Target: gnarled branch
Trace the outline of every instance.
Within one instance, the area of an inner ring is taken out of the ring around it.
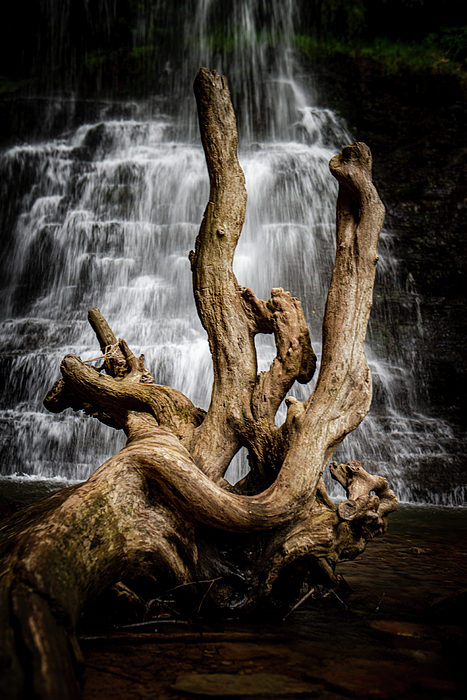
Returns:
[[[346,464],[338,464],[332,461],[329,466],[332,478],[339,482],[346,491],[348,500],[338,505],[338,511],[342,519],[347,520],[361,519],[364,515],[373,519],[377,518],[383,533],[387,527],[387,515],[398,507],[398,500],[395,494],[389,487],[387,480],[383,477],[376,475],[372,475],[365,471],[359,461],[354,460]],[[370,495],[373,490],[375,495]],[[372,522],[372,527],[377,523]]]

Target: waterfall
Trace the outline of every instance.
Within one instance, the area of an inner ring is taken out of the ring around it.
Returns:
[[[208,343],[194,308],[188,259],[208,197],[208,176],[197,132],[195,103],[188,86],[201,64],[227,74],[239,123],[239,159],[245,173],[248,196],[247,215],[234,266],[240,284],[251,287],[260,298],[268,299],[271,287],[282,286],[301,300],[310,328],[313,346],[319,357],[322,316],[334,258],[335,203],[338,189],[327,167],[331,157],[353,139],[343,122],[330,110],[320,107],[292,49],[296,3],[292,0],[239,0],[231,4],[208,0],[180,4],[190,8],[180,40],[186,51],[181,66],[168,58],[159,71],[170,77],[171,97],[152,95],[146,101],[97,105],[98,117],[53,139],[15,146],[3,153],[0,164],[3,232],[0,370],[5,386],[1,405],[0,474],[83,480],[124,444],[124,435],[71,410],[59,415],[48,414],[42,406],[43,397],[59,375],[59,363],[70,352],[86,360],[95,358],[97,345],[87,321],[87,310],[98,306],[118,337],[125,338],[136,355],[143,352],[157,383],[175,386],[200,407],[208,407],[212,377]],[[416,296],[398,271],[391,232],[383,231],[374,308],[366,346],[375,388],[373,408],[359,429],[346,438],[335,457],[341,460],[360,459],[368,470],[387,476],[401,499],[449,503],[462,502],[464,494],[447,490],[440,494],[412,476],[426,465],[449,461],[450,425],[421,415],[419,390],[412,381],[414,367],[409,334],[399,336],[399,347],[390,340],[394,327],[402,324],[420,334]],[[266,369],[276,352],[269,336],[257,337],[259,369]],[[233,482],[246,471],[245,455],[240,454],[227,473]],[[290,393],[303,400],[313,388],[295,385]],[[61,99],[54,95],[53,105],[62,110]],[[286,415],[281,408],[278,422]]]

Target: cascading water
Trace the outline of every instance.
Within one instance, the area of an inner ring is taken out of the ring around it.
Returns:
[[[1,308],[1,373],[6,384],[1,407],[1,473],[83,479],[123,445],[123,436],[89,418],[69,411],[57,417],[42,409],[43,397],[59,374],[59,361],[69,352],[88,360],[96,356],[96,341],[86,321],[88,308],[98,306],[118,336],[125,338],[136,353],[142,352],[158,383],[174,386],[203,408],[209,404],[211,369],[207,340],[195,313],[188,259],[208,196],[208,178],[196,127],[194,99],[182,101],[177,115],[149,114],[145,104],[128,105],[132,119],[100,119],[52,141],[15,147],[4,153],[1,163],[3,184],[2,199],[7,243],[3,258],[3,278],[7,280]],[[330,158],[353,138],[331,111],[316,107],[300,76],[291,45],[295,0],[239,0],[225,11],[218,0],[198,0],[186,28],[185,43],[192,46],[190,57],[177,73],[183,86],[202,64],[227,74],[239,122],[241,164],[245,172],[248,195],[247,218],[234,263],[239,282],[250,287],[262,298],[268,298],[272,287],[281,285],[302,301],[315,349],[319,355],[321,322],[334,256],[335,201],[338,187],[327,169]],[[369,333],[368,354],[375,387],[375,401],[369,416],[339,449],[336,459],[361,459],[367,469],[387,476],[401,498],[459,503],[464,494],[433,494],[411,481],[409,468],[428,458],[445,459],[450,426],[418,415],[407,346],[402,352],[387,349],[386,335],[391,332],[394,314],[405,314],[417,328],[415,297],[400,288],[389,234],[383,232],[374,318]],[[275,354],[272,338],[260,336],[257,343],[260,369],[265,369]],[[217,49],[211,29],[213,18],[223,29],[224,52]],[[246,467],[241,454],[229,469],[229,478],[235,481]],[[302,400],[312,388],[295,386],[292,393]],[[163,70],[174,73],[175,66],[167,64]]]

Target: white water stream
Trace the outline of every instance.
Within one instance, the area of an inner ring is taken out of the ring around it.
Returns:
[[[0,359],[5,386],[0,413],[1,473],[84,479],[123,445],[124,436],[81,414],[49,415],[42,406],[43,397],[59,375],[60,360],[69,352],[87,359],[97,356],[97,344],[87,321],[87,310],[99,307],[118,337],[126,338],[135,353],[143,352],[157,383],[175,386],[199,406],[208,407],[211,384],[211,362],[206,337],[195,313],[188,259],[208,197],[208,177],[196,125],[195,99],[181,105],[178,117],[147,113],[144,105],[132,105],[133,118],[86,124],[54,141],[18,146],[4,153],[0,167],[4,178],[18,180],[19,213],[13,225],[4,273],[8,280],[1,304]],[[335,202],[338,188],[328,169],[329,159],[353,138],[332,111],[319,108],[302,80],[290,42],[294,27],[294,0],[238,0],[224,23],[234,47],[227,57],[210,46],[209,15],[219,0],[198,0],[196,13],[187,24],[187,34],[196,37],[196,50],[181,71],[193,77],[200,64],[217,69],[228,77],[239,119],[239,160],[245,172],[248,195],[247,218],[234,263],[239,283],[251,287],[260,298],[268,299],[271,287],[282,286],[301,299],[318,357],[322,315],[334,257]],[[401,498],[446,503],[462,501],[463,494],[416,491],[409,471],[425,459],[446,460],[450,426],[422,416],[411,377],[410,352],[388,354],[384,337],[401,313],[413,319],[414,333],[418,333],[416,299],[400,286],[397,264],[390,252],[391,235],[382,234],[376,304],[377,319],[369,333],[368,354],[375,387],[375,406],[360,428],[345,440],[336,457],[343,460],[360,459],[368,470],[387,476]],[[258,339],[259,369],[265,369],[275,354],[272,338],[263,336]],[[242,454],[229,469],[229,479],[236,481],[246,468]],[[290,392],[302,400],[313,387],[295,386]],[[258,12],[267,8],[267,33],[258,23]],[[272,56],[271,31],[277,38]]]

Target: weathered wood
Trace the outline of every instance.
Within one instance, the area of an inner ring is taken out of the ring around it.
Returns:
[[[246,195],[243,172],[238,162],[236,122],[225,77],[201,68],[194,84],[197,99],[200,129],[211,185],[209,198],[194,250],[190,253],[194,294],[200,319],[207,332],[213,360],[214,378],[210,406],[205,420],[194,433],[190,449],[195,459],[213,480],[221,479],[232,458],[243,444],[249,448],[252,473],[249,480],[254,480],[258,490],[273,481],[283,459],[286,447],[285,434],[274,425],[274,417],[281,402],[295,380],[305,383],[313,377],[316,361],[310,342],[309,332],[299,301],[280,288],[272,290],[269,302],[259,300],[251,290],[240,287],[233,272],[233,257],[245,217]],[[259,332],[274,333],[278,353],[269,371],[258,375],[254,337]]]
[[[101,593],[120,580],[135,581],[152,600],[171,587],[181,586],[185,596],[197,596],[197,582],[211,580],[210,593],[200,592],[202,604],[246,611],[266,600],[294,601],[303,583],[335,585],[335,563],[361,553],[368,539],[386,530],[388,513],[398,504],[385,479],[366,473],[358,462],[331,466],[331,473],[347,490],[348,499],[337,508],[327,496],[322,473],[336,446],[364,417],[371,402],[371,379],[363,347],[371,304],[379,234],[385,212],[371,180],[371,155],[365,144],[350,145],[331,161],[331,172],[339,181],[336,258],[323,324],[323,351],[319,377],[313,393],[304,403],[287,396],[287,419],[281,428],[273,423],[277,409],[295,381],[307,383],[314,373],[316,362],[301,304],[279,286],[266,302],[238,284],[232,269],[234,252],[243,224],[246,200],[243,173],[238,162],[236,122],[225,78],[201,68],[195,82],[201,133],[211,185],[209,200],[190,260],[197,311],[209,338],[214,374],[211,403],[206,413],[175,389],[158,385],[144,364],[113,331],[97,308],[88,314],[103,354],[103,372],[70,355],[61,362],[61,377],[43,401],[49,410],[79,409],[127,433],[127,445],[84,482],[31,505],[0,526],[0,637],[3,697],[14,699],[36,697],[45,700],[79,697],[79,679],[83,666],[74,631],[81,614]],[[268,371],[258,374],[254,337],[258,333],[274,334],[277,354]],[[248,449],[251,473],[233,488],[222,478],[231,460],[242,445]]]

